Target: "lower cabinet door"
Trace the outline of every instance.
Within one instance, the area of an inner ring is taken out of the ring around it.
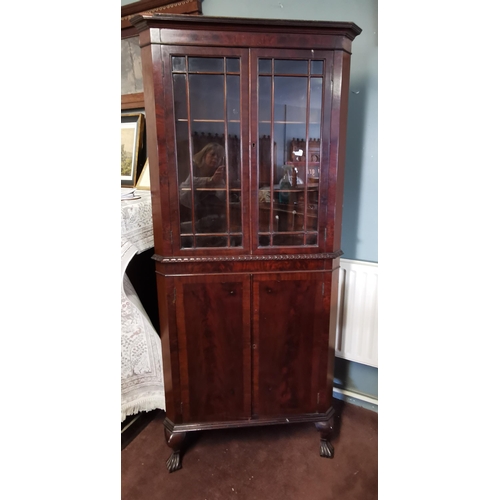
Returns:
[[[254,417],[267,417],[321,412],[325,409],[327,384],[330,300],[331,273],[305,273],[280,273],[253,276],[252,291],[253,317],[253,405],[252,412]]]
[[[177,333],[182,404],[182,418],[184,423],[233,420],[251,417],[251,365],[250,310],[250,276],[240,275],[205,275],[207,276],[174,277],[175,322]]]

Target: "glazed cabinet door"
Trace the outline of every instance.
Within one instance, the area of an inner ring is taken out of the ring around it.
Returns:
[[[310,273],[278,273],[266,275],[254,275],[252,288],[253,308],[253,416],[260,417],[322,412],[327,409],[332,399],[328,395],[326,374],[328,362],[330,292],[331,282],[331,273],[322,272]]]
[[[256,173],[252,179],[253,248],[259,253],[272,253],[278,251],[289,253],[312,253],[325,251],[326,239],[326,208],[329,194],[330,136],[330,110],[332,102],[332,53],[324,51],[274,50],[253,50],[250,59],[252,79],[252,151],[256,150],[252,157],[252,171]]]
[[[242,275],[211,275],[207,276],[175,277],[172,301],[175,301],[175,327],[178,346],[182,409],[183,423],[196,422],[233,420],[250,417],[251,365],[250,320],[250,277]]]
[[[164,74],[166,129],[159,140],[166,141],[164,163],[169,192],[168,200],[174,253],[189,255],[220,253],[237,254],[249,249],[247,197],[248,183],[248,51],[231,48],[220,48],[216,51],[208,48],[162,46],[162,55]]]

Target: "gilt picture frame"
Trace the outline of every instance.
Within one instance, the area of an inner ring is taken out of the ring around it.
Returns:
[[[121,187],[135,187],[138,175],[138,166],[140,152],[143,145],[144,123],[144,115],[141,113],[123,113],[121,116]]]

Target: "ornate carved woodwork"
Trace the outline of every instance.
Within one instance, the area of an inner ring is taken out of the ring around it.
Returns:
[[[146,121],[153,207],[156,270],[166,398],[165,437],[173,452],[167,464],[171,472],[180,468],[185,432],[220,428],[307,422],[315,423],[320,434],[320,456],[332,458],[331,431],[333,424],[332,396],[338,290],[345,146],[351,41],[362,31],[352,23],[219,18],[175,15],[141,15],[130,20],[139,33],[144,75],[144,96],[147,115],[156,119]]]

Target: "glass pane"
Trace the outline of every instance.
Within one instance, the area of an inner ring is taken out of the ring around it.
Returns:
[[[186,75],[182,74],[173,74],[174,96],[174,102],[175,120],[187,120],[187,107],[186,84]]]
[[[172,57],[172,65],[173,71],[186,71],[186,62],[185,57]]]
[[[300,77],[276,77],[274,88],[275,93],[274,100],[274,138],[277,144],[277,161],[278,169],[276,181],[278,182],[283,179],[286,172],[286,163],[293,160],[291,149],[292,140],[299,138],[305,140],[306,134],[307,98],[307,93],[308,79]]]
[[[260,76],[258,82],[258,91],[259,95],[258,110],[259,122],[269,122],[271,119],[271,77],[264,77]]]
[[[274,60],[274,74],[279,76],[259,76],[258,80],[259,190],[258,194],[259,212],[259,246],[298,246],[318,244],[318,206],[319,172],[321,149],[321,127],[324,86],[323,75],[325,61],[291,60]],[[259,73],[273,73],[272,60],[259,60]],[[309,69],[314,74],[322,76],[309,76]],[[305,75],[303,76],[282,76],[284,75]]]
[[[227,72],[239,72],[240,70],[240,60],[237,58],[227,58],[226,63]]]
[[[317,188],[309,190],[308,188],[307,212],[307,216],[306,221],[307,221],[306,228],[309,231],[318,231],[318,192]]]
[[[220,144],[210,143],[193,156],[193,180],[190,173],[180,185],[180,198],[181,232],[214,233],[227,232],[226,198],[224,150]],[[194,205],[194,229],[192,222]]]
[[[273,242],[275,246],[303,246],[303,235],[298,235],[280,234],[278,235],[274,235]]]
[[[173,75],[176,130],[181,244],[183,248],[242,246],[241,151],[241,117],[240,75],[224,75],[224,58],[188,58],[189,71],[212,72],[220,71],[222,74],[177,74]],[[239,58],[227,59],[229,69],[239,71]],[[182,57],[174,63],[180,68]]]
[[[272,60],[270,59],[259,59],[259,73],[262,74],[270,74],[272,70]]]
[[[196,247],[206,248],[209,247],[227,247],[227,237],[221,236],[199,236],[195,238],[196,242]]]
[[[178,173],[178,178],[182,181],[189,177],[190,169],[189,140],[189,135],[187,117],[186,75],[177,74],[173,76],[174,90],[174,109],[176,124],[177,173]],[[179,195],[181,199],[180,208],[180,224],[185,223],[180,232],[192,232],[189,226],[192,218],[191,213],[191,197],[190,182],[181,187]]]
[[[229,204],[230,228],[230,233],[242,233],[242,229],[241,196],[241,191],[230,191]]]
[[[308,60],[275,60],[275,66],[274,70],[275,74],[301,74],[308,75]]]
[[[270,191],[269,187],[264,187],[259,190],[258,200],[259,202],[259,232],[270,232],[270,212],[271,208],[270,197]]]
[[[242,237],[240,236],[232,236],[230,240],[230,246],[233,247],[241,247],[242,245]]]
[[[181,247],[184,248],[192,248],[193,246],[193,237],[181,237]]]
[[[227,117],[228,121],[240,121],[240,77],[238,76],[228,75],[226,80],[227,90]]]
[[[188,57],[189,71],[192,72],[207,72],[224,73],[224,58],[204,58]]]
[[[268,235],[259,235],[259,246],[264,247],[270,246],[270,236]]]
[[[323,74],[323,61],[321,60],[314,60],[312,61],[311,62],[311,74],[316,74],[314,75]]]
[[[274,231],[285,232],[303,231],[304,227],[304,207],[303,196],[303,189],[295,189],[288,187],[286,189],[281,188],[274,192],[275,202],[273,206]]]
[[[259,139],[258,148],[258,159],[259,165],[258,169],[259,175],[259,188],[266,188],[268,193],[271,182],[271,175],[273,163],[272,159],[277,150],[271,151],[271,77],[259,77],[258,100],[258,115],[259,119],[258,130]],[[267,200],[268,204],[271,201]]]
[[[306,236],[306,245],[313,245],[317,246],[317,234],[311,234]]]
[[[220,190],[216,191],[203,188],[199,188],[194,190],[195,196],[195,233],[216,233],[227,232],[226,216],[225,211],[226,207],[225,200],[225,191]]]
[[[189,75],[189,87],[190,99],[191,119],[205,122],[208,126],[202,131],[207,132],[213,131],[209,124],[217,120],[223,123],[224,117],[224,75]]]
[[[240,99],[240,77],[231,75],[226,77],[227,103],[227,130],[228,134],[227,145],[227,183],[230,189],[241,189],[241,146]],[[235,204],[236,198],[239,203],[239,195],[233,194],[228,201]],[[241,226],[241,210],[240,213],[240,219],[238,225]],[[233,225],[235,215],[233,213],[233,220],[230,221]]]
[[[310,96],[310,121],[309,138],[320,138],[320,127],[322,107],[323,85],[323,78],[311,77]]]
[[[228,127],[228,133],[227,147],[228,151],[227,160],[227,174],[228,176],[227,183],[230,189],[241,189],[241,155],[240,157],[241,146],[239,124],[238,126]]]

